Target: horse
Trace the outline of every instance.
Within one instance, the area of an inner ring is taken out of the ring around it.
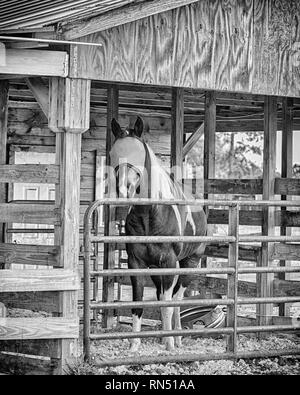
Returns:
[[[178,183],[173,180],[170,175],[163,167],[151,148],[142,138],[145,127],[142,119],[138,117],[132,129],[123,130],[114,118],[110,126],[116,139],[110,151],[110,165],[115,176],[116,194],[119,198],[149,198],[162,200],[167,199],[187,199]],[[145,206],[137,205],[131,205],[126,218],[125,231],[127,236],[205,236],[207,232],[207,223],[206,216],[202,207],[196,207],[172,205],[149,204]],[[205,250],[205,243],[177,243],[151,244],[127,244],[128,268],[133,269],[157,268],[168,269],[197,267]],[[182,300],[186,289],[191,281],[191,275],[168,275],[166,276],[150,276],[156,288],[157,299],[163,301]],[[172,330],[172,318],[174,314],[174,329],[181,330],[180,307],[161,307],[162,328],[166,331]],[[131,276],[131,281],[134,301],[143,301],[144,278]],[[136,308],[132,310],[133,322],[132,326],[133,332],[141,332],[143,308]],[[182,345],[180,336],[173,337],[169,336],[164,339],[167,351],[171,351]],[[138,351],[141,341],[136,338],[131,341],[131,352]]]

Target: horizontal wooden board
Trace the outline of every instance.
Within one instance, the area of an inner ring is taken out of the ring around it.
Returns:
[[[263,191],[263,186],[262,179],[211,179],[207,180],[199,179],[183,179],[183,185],[194,195],[201,194],[205,192],[209,194],[229,194],[236,195],[234,194],[247,195],[262,195]],[[290,178],[286,179],[278,178],[275,181],[275,194],[288,196],[293,195],[300,195],[300,179],[294,179]]]
[[[25,50],[7,49],[6,52],[6,66],[0,65],[0,74],[19,75],[62,77],[66,77],[68,74],[68,56],[66,52],[60,51]]]
[[[274,251],[272,255],[272,260],[300,261],[300,244],[293,244],[275,243],[274,247]]]
[[[79,322],[77,319],[57,318],[7,318],[1,319],[0,317],[0,340],[23,340],[46,339],[77,339],[79,336]]]
[[[56,348],[57,341],[48,339],[49,340],[22,340],[16,341],[18,340],[2,341],[0,343],[0,352],[3,351],[22,354],[43,356],[53,358],[59,358],[60,354],[57,346]]]
[[[0,183],[40,183],[53,184],[58,183],[59,177],[59,166],[53,165],[49,165],[35,164],[37,165],[29,164],[18,164],[16,165],[0,165]]]
[[[300,88],[300,74],[296,55],[300,36],[300,30],[297,22],[300,16],[300,8],[298,0],[241,0],[219,1],[203,0],[194,4],[152,16],[83,37],[82,41],[102,43],[102,47],[71,46],[71,55],[75,60],[71,66],[70,76],[77,78],[84,78],[132,83],[186,87],[271,95],[299,97]]]
[[[78,290],[80,286],[79,283],[78,273],[71,271],[72,270],[58,269],[43,270],[0,270],[0,292],[38,292],[45,291],[71,291]]]
[[[27,245],[4,243],[0,243],[0,263],[8,264],[18,264],[35,265],[52,266],[59,267],[59,255],[60,247],[37,245]]]
[[[0,363],[1,371],[6,372],[10,375],[27,375],[25,374],[34,375],[40,375],[51,376],[54,372],[59,363],[58,360],[47,360],[31,357],[27,355],[11,355],[3,352],[2,354],[0,351]]]
[[[7,293],[0,293],[0,300],[7,308],[16,309],[21,309],[30,310],[38,312],[44,312],[57,315],[60,313],[60,305],[59,292],[15,292],[13,293],[9,292]]]
[[[21,223],[35,224],[60,225],[60,215],[59,210],[51,205],[27,204],[16,204],[4,203],[0,205],[0,221],[4,223]]]

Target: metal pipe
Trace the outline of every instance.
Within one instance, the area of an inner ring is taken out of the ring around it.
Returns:
[[[121,358],[110,360],[104,360],[99,362],[93,364],[98,367],[111,366],[136,365],[162,364],[165,363],[174,363],[203,361],[214,360],[234,360],[245,359],[268,358],[283,356],[291,356],[300,355],[300,348],[295,349],[285,350],[263,351],[241,352],[235,353],[201,354],[183,354],[179,355],[157,356],[138,357],[128,358]]]
[[[52,39],[32,38],[27,37],[7,36],[0,36],[0,40],[3,41],[11,41],[32,42],[36,42],[54,44],[64,45],[67,44],[77,45],[92,46],[101,47],[104,45],[100,43],[93,43],[77,41],[58,40]]]
[[[187,206],[185,205],[194,206],[223,206],[230,207],[237,206],[244,207],[242,206],[265,207],[300,207],[300,201],[278,201],[272,200],[270,201],[266,200],[256,201],[222,200],[189,199],[188,200],[176,199],[166,199],[162,200],[158,199],[117,199],[111,198],[109,199],[101,199],[90,204],[89,208],[93,211],[93,207],[97,207],[103,205],[123,206],[142,205],[140,206],[149,205],[178,205]]]
[[[89,274],[92,276],[106,277],[119,276],[135,276],[139,277],[144,276],[164,276],[179,275],[187,274],[185,275],[194,274],[201,274],[205,275],[210,274],[233,274],[236,270],[233,268],[187,268],[183,269],[114,269],[99,271],[93,271]]]
[[[172,243],[182,242],[183,243],[211,243],[215,242],[222,243],[226,243],[235,242],[236,238],[233,236],[216,236],[212,237],[208,236],[99,236],[97,237],[95,236],[90,238],[91,243],[106,243],[104,244],[115,243],[137,244],[139,243],[148,244],[153,243],[157,244]]]
[[[91,334],[89,338],[93,341],[100,340],[114,340],[121,339],[144,338],[156,338],[174,336],[201,336],[224,335],[234,334],[234,328],[213,328],[209,329],[205,328],[203,329],[186,329],[166,331],[164,330],[156,330],[137,332],[115,332],[111,333]],[[272,331],[277,332],[292,331],[296,331],[300,329],[300,324],[296,326],[292,325],[260,326],[237,327],[236,331],[239,334],[268,332]]]
[[[235,268],[231,267],[226,268],[195,268],[173,269],[114,269],[98,271],[91,271],[90,276],[109,277],[134,276],[138,277],[145,276],[157,276],[180,275],[186,274],[184,275],[196,274],[203,275],[226,274],[235,274]],[[300,272],[300,266],[296,267],[267,267],[245,268],[238,268],[238,274],[244,274],[267,273],[296,273]],[[91,255],[91,260],[93,257]]]
[[[132,302],[134,301],[126,302],[108,302],[94,303],[90,304],[90,309],[112,309],[133,308],[137,308],[144,307],[142,308],[157,307],[168,307],[191,306],[198,306],[217,305],[232,305],[235,301],[232,299],[186,299],[181,301],[177,300],[169,301],[152,301]]]

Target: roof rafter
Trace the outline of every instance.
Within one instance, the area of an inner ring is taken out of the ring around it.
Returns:
[[[65,39],[73,39],[108,29],[114,27],[150,16],[194,3],[200,0],[151,0],[134,4],[124,7],[115,10],[92,18],[87,21],[83,21],[76,23],[70,23],[62,26],[62,32]]]

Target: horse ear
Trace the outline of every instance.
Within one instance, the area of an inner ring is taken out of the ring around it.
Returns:
[[[139,117],[138,116],[134,126],[134,132],[136,136],[140,138],[142,136],[144,129],[144,124],[143,120]]]
[[[118,139],[122,134],[122,130],[119,124],[116,120],[117,119],[113,118],[111,123],[112,131],[116,139]]]

